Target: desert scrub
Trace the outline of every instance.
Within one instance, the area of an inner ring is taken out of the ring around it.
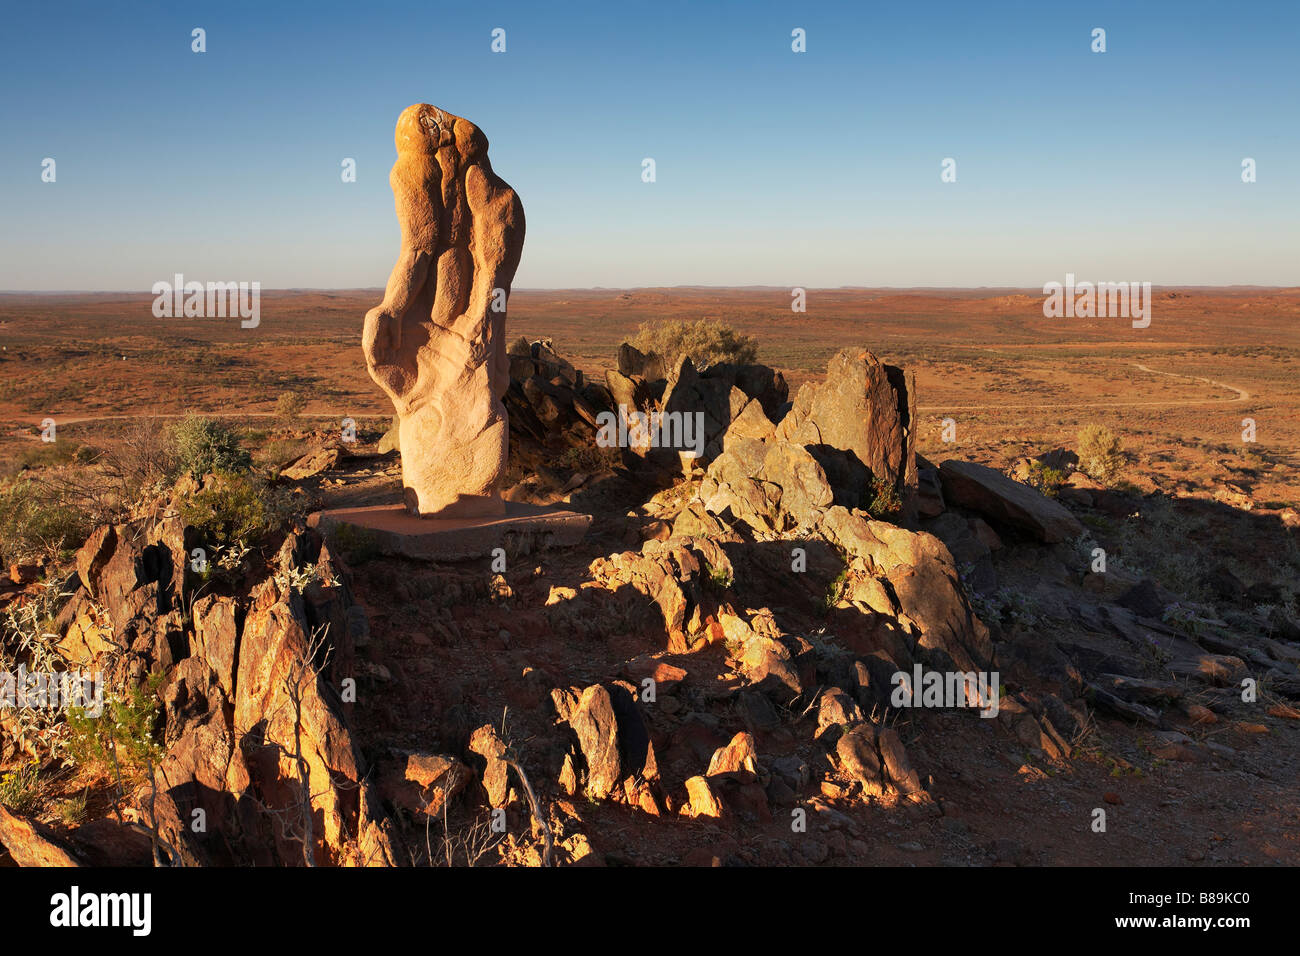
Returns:
[[[17,814],[30,815],[39,810],[45,802],[45,788],[40,776],[40,765],[38,761],[28,761],[11,770],[0,774],[0,805]]]
[[[180,470],[198,478],[213,472],[245,472],[251,466],[251,457],[241,444],[236,433],[220,422],[190,413],[173,428],[173,438]]]
[[[1038,625],[1043,619],[1038,602],[1029,594],[1012,587],[1002,587],[991,595],[969,594],[969,601],[977,616],[985,623],[994,623],[1006,630],[1030,629]]]
[[[707,578],[709,585],[715,590],[720,591],[724,591],[731,588],[734,583],[734,579],[730,571],[726,568],[709,566]]]
[[[1204,581],[1204,572],[1209,556],[1198,546],[1207,523],[1205,518],[1191,516],[1177,508],[1173,501],[1162,495],[1155,495],[1143,502],[1139,515],[1122,521],[1116,533],[1117,551],[1125,566],[1138,573],[1149,575],[1169,590],[1193,601],[1204,601],[1207,597]]]
[[[244,540],[257,540],[274,529],[289,516],[289,509],[283,496],[249,475],[231,472],[217,472],[211,477],[200,490],[182,499],[179,504],[179,515],[185,523],[196,528],[214,549],[227,549]]]
[[[66,665],[57,648],[60,637],[55,624],[55,618],[62,603],[72,593],[61,589],[56,585],[46,581],[23,602],[9,602],[0,618],[0,686],[8,692],[10,679],[15,681],[22,667],[28,673],[54,674],[64,670]],[[42,707],[14,707],[5,711],[6,731],[20,746],[32,752],[50,749],[64,730],[60,714],[55,710]]]
[[[1124,458],[1121,448],[1121,440],[1115,433],[1105,426],[1090,424],[1082,427],[1078,433],[1076,453],[1079,459],[1079,469],[1098,481],[1111,482],[1117,479],[1124,466]]]
[[[272,440],[263,445],[255,452],[254,459],[257,464],[269,470],[273,474],[278,474],[279,470],[304,455],[307,451],[308,443],[299,439],[281,438]]]
[[[1029,473],[1026,482],[1046,496],[1056,498],[1059,490],[1068,477],[1064,471],[1045,465],[1042,461],[1032,460],[1029,466]]]
[[[844,567],[830,583],[827,590],[822,599],[823,610],[829,613],[840,603],[847,589],[849,580],[849,567]]]
[[[67,826],[77,826],[85,822],[87,815],[87,796],[85,792],[78,795],[66,798],[58,802],[55,808],[61,821]]]
[[[1162,613],[1162,621],[1184,631],[1193,637],[1199,637],[1207,625],[1216,623],[1213,610],[1207,606],[1186,602],[1176,602],[1165,607]]]
[[[751,364],[756,360],[758,351],[756,339],[744,335],[714,319],[702,318],[697,320],[666,320],[641,325],[632,343],[639,351],[659,354],[669,368],[674,367],[682,356],[689,356],[698,369],[721,363]]]
[[[307,404],[306,399],[299,392],[287,391],[280,394],[275,404],[275,415],[281,426],[290,427],[296,424]]]
[[[63,748],[66,758],[75,766],[90,773],[133,776],[161,760],[164,751],[156,736],[161,704],[156,694],[166,675],[157,672],[123,694],[106,694],[102,713],[93,717],[82,707],[69,707],[67,718],[69,734]]]
[[[871,516],[882,520],[899,515],[902,509],[902,500],[896,487],[891,483],[881,478],[873,476],[870,483],[869,496],[866,509]]]
[[[7,565],[38,556],[65,557],[81,545],[92,529],[90,520],[84,511],[45,483],[22,477],[0,483],[0,558]]]
[[[618,448],[603,448],[594,444],[584,444],[567,447],[555,459],[556,466],[573,471],[595,473],[611,470],[619,465],[622,459]]]

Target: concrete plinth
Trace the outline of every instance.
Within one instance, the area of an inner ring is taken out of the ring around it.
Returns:
[[[591,516],[552,507],[506,501],[506,509],[503,515],[471,518],[422,518],[411,515],[401,504],[321,511],[309,516],[307,523],[342,550],[364,550],[379,554],[433,561],[455,561],[489,556],[495,548],[504,548],[508,555],[526,554],[547,548],[572,546],[581,541],[592,520]]]

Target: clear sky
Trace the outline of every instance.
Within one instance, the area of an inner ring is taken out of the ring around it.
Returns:
[[[144,290],[178,272],[198,281],[260,281],[263,288],[383,286],[397,254],[398,236],[388,181],[396,116],[410,103],[429,102],[475,121],[490,139],[492,166],[522,197],[528,233],[515,287],[698,285],[1040,286],[1074,271],[1081,279],[1186,284],[1300,284],[1300,2],[1251,2],[761,2],[347,2],[5,3],[0,23],[0,290]],[[1241,183],[1242,158],[1256,159],[1258,182]],[[358,182],[340,182],[343,158],[356,159]],[[807,53],[791,52],[791,29],[806,29]],[[205,28],[207,53],[191,53],[192,28]],[[956,159],[957,183],[940,182],[941,161]],[[1107,53],[1091,52],[1093,27],[1105,28]],[[506,29],[506,53],[490,52],[494,27]],[[641,182],[642,158],[655,159],[657,182]],[[56,183],[40,181],[44,158],[56,160]]]

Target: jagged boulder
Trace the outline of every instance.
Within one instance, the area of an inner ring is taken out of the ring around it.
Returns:
[[[902,369],[882,363],[865,349],[843,349],[830,359],[823,383],[801,385],[791,408],[776,428],[777,438],[813,449],[841,494],[840,503],[863,508],[871,499],[873,478],[898,492],[905,500],[914,497],[916,485],[914,410],[915,387]]]
[[[605,799],[621,791],[628,796],[637,796],[631,779],[652,780],[658,776],[657,764],[647,728],[631,684],[616,681],[609,685],[593,685],[586,688],[556,688],[551,691],[552,703],[561,722],[567,724],[576,737],[580,761],[574,761],[571,754],[562,773],[561,785],[565,785],[564,776],[570,776],[569,787],[576,787],[578,774],[585,776],[584,791],[592,800]]]

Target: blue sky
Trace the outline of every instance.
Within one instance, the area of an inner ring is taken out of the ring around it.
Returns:
[[[0,23],[0,289],[144,290],[179,271],[189,279],[261,281],[263,288],[383,286],[396,256],[397,229],[388,182],[394,121],[410,103],[427,101],[475,121],[490,138],[493,167],[522,197],[529,229],[515,287],[701,285],[1038,286],[1072,272],[1085,279],[1170,284],[1300,284],[1300,4],[1289,2],[766,3],[762,2],[545,3],[250,2],[21,4],[8,0]],[[1258,183],[1241,183],[1242,157],[1257,160]],[[957,183],[939,181],[944,157],[957,159]],[[1092,28],[1106,29],[1107,53],[1090,52]],[[193,27],[206,29],[207,53],[190,52]],[[357,160],[358,182],[339,180],[344,157]],[[794,27],[807,30],[807,53],[789,49]],[[491,30],[505,28],[507,52],[491,53]],[[44,157],[57,161],[57,182],[40,182]],[[641,182],[642,158],[656,160],[657,182]]]

